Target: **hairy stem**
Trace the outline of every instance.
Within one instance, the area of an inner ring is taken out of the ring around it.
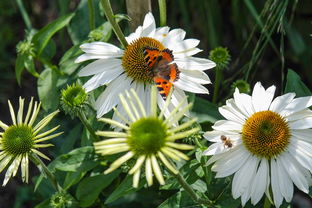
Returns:
[[[95,28],[95,24],[94,13],[93,0],[88,0],[88,6],[89,22],[89,26],[90,30],[94,30]]]

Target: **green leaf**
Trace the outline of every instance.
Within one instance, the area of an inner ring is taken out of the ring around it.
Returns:
[[[35,69],[35,67],[33,57],[29,56],[28,58],[24,60],[24,65],[27,71],[33,75],[33,76],[38,78],[39,76],[38,72]]]
[[[40,56],[43,50],[46,46],[53,35],[57,32],[64,27],[69,24],[70,20],[73,18],[74,14],[72,13],[71,13],[58,18],[44,27],[34,35],[32,40],[36,49],[37,55]]]
[[[56,110],[59,103],[59,93],[57,89],[56,84],[58,77],[57,73],[53,70],[49,68],[47,68],[41,73],[37,83],[38,85],[38,93],[41,103],[42,101],[42,106],[44,110],[48,111],[52,110]]]
[[[193,117],[197,117],[199,123],[207,122],[214,123],[214,122],[223,118],[221,114],[219,113],[218,108],[216,105],[202,98],[196,96],[193,108],[191,114]]]
[[[21,84],[21,78],[22,72],[24,69],[24,63],[26,58],[27,60],[27,56],[25,55],[18,54],[16,61],[15,68],[15,72],[17,81],[20,86]]]
[[[120,173],[119,169],[107,175],[102,175],[104,174],[89,177],[80,182],[77,188],[76,193],[76,197],[79,201],[79,205],[82,207],[87,207],[93,204],[98,197],[98,196],[104,188],[111,184],[111,183]]]
[[[297,97],[307,96],[311,96],[311,92],[307,86],[302,82],[300,76],[294,71],[290,69],[288,69],[287,78],[285,89],[285,93],[291,92],[295,92]]]
[[[55,168],[62,171],[69,171],[73,172],[78,171],[82,172],[83,171],[87,171],[91,169],[97,165],[97,162],[94,161],[94,148],[91,146],[88,146],[84,147],[78,148],[68,153],[69,154],[64,154],[58,157],[55,161]]]
[[[116,200],[128,194],[133,193],[139,190],[143,187],[144,183],[145,182],[140,183],[138,188],[134,188],[132,185],[133,177],[134,176],[128,175],[126,177],[115,190],[111,193],[107,199],[106,198],[105,204],[108,204],[115,201]]]
[[[180,191],[170,197],[157,207],[160,208],[172,208],[189,207],[198,207],[198,208],[202,207],[202,206],[192,200],[188,194],[184,191]]]
[[[87,172],[83,171],[85,172],[78,171],[80,172],[67,172],[63,185],[63,188],[66,190],[70,188],[72,186],[76,184],[84,177]]]

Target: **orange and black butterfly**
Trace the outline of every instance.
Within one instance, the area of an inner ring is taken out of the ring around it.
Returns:
[[[161,96],[162,96],[164,100],[166,99],[169,93],[172,86],[173,86],[172,82],[176,81],[179,79],[179,75],[180,71],[178,69],[177,64],[173,63],[174,58],[171,50],[168,49],[160,50],[156,48],[149,47],[145,47],[143,50],[144,54],[144,58],[148,67],[149,67],[151,71],[150,72],[157,87]]]

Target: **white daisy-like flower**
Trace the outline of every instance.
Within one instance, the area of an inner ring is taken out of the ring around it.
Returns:
[[[99,120],[123,129],[123,132],[109,131],[98,131],[97,135],[110,138],[93,144],[97,153],[103,155],[110,155],[125,152],[121,157],[114,161],[104,173],[107,174],[120,167],[122,164],[131,159],[136,161],[132,168],[129,170],[129,174],[133,174],[133,186],[138,187],[142,167],[145,166],[145,174],[147,183],[150,187],[153,183],[153,174],[161,185],[165,183],[161,168],[161,164],[173,173],[177,174],[178,170],[172,162],[175,160],[188,160],[188,156],[179,150],[188,150],[193,149],[193,146],[187,144],[177,143],[175,141],[189,136],[199,131],[199,128],[190,128],[197,119],[193,119],[180,125],[175,125],[183,116],[186,111],[192,106],[190,104],[181,109],[181,106],[186,102],[186,98],[173,110],[168,118],[164,119],[164,113],[170,102],[169,97],[159,115],[157,112],[156,87],[152,87],[150,94],[151,107],[144,106],[137,93],[132,88],[130,92],[126,91],[126,96],[120,95],[121,104],[130,120],[126,119],[116,108],[115,112],[125,124],[119,122],[108,118],[100,118]]]
[[[252,96],[240,93],[237,88],[234,94],[234,99],[227,100],[226,105],[219,108],[219,112],[227,119],[218,121],[213,125],[213,131],[204,133],[205,138],[214,143],[203,153],[206,155],[214,155],[209,159],[208,164],[213,164],[212,170],[217,172],[216,177],[226,177],[234,174],[232,185],[232,194],[235,199],[241,196],[241,200],[243,207],[250,198],[253,205],[257,204],[265,192],[270,199],[270,191],[273,195],[273,200],[276,207],[281,206],[284,197],[286,202],[290,202],[293,196],[294,189],[293,184],[299,189],[308,194],[311,181],[312,161],[312,141],[311,137],[312,133],[312,112],[308,107],[312,105],[312,96],[295,98],[295,93],[288,93],[273,99],[275,91],[275,86],[272,86],[265,90],[263,86],[258,81],[253,89]]]
[[[197,46],[200,41],[196,39],[184,39],[186,34],[184,30],[180,29],[174,29],[170,31],[169,27],[164,27],[156,28],[154,18],[152,14],[148,13],[145,17],[143,25],[138,27],[135,32],[129,35],[126,39],[129,44],[125,50],[123,50],[111,44],[103,42],[95,42],[82,44],[80,47],[85,53],[76,59],[76,64],[87,60],[98,59],[85,67],[79,72],[79,76],[94,76],[83,85],[87,92],[91,91],[103,85],[108,85],[97,99],[95,105],[97,112],[97,117],[100,117],[111,110],[115,105],[120,110],[119,100],[117,95],[128,89],[133,88],[142,100],[144,106],[149,106],[149,101],[148,97],[152,85],[158,85],[162,95],[158,95],[158,105],[162,108],[164,101],[163,97],[169,93],[171,87],[174,88],[172,95],[173,97],[172,102],[169,106],[169,110],[173,109],[182,100],[186,97],[185,91],[196,93],[208,93],[208,90],[202,85],[211,83],[209,78],[203,71],[214,67],[215,63],[205,58],[191,57],[201,51]],[[156,76],[160,77],[169,84],[165,85],[161,82],[155,81]],[[116,114],[113,119],[117,119]],[[170,114],[167,111],[165,115]]]
[[[32,98],[29,104],[25,118],[23,118],[24,104],[24,99],[20,98],[19,101],[19,109],[17,115],[17,117],[9,100],[8,102],[13,125],[8,125],[0,121],[0,127],[5,131],[0,133],[0,173],[8,166],[3,183],[4,187],[12,176],[13,178],[17,173],[19,166],[21,166],[21,174],[23,182],[28,183],[28,178],[29,172],[28,168],[29,164],[29,158],[40,156],[41,157],[49,160],[49,158],[37,149],[52,146],[52,144],[40,144],[41,142],[49,140],[60,135],[63,132],[52,134],[50,134],[59,128],[58,126],[44,132],[41,132],[58,112],[58,110],[48,115],[35,124],[36,119],[42,104],[37,102],[34,103]]]

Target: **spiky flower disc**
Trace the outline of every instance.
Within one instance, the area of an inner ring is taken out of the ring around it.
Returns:
[[[58,112],[58,110],[50,114],[45,117],[40,121],[35,124],[36,119],[40,109],[41,103],[36,102],[34,103],[32,97],[29,104],[27,112],[25,117],[23,117],[24,105],[24,99],[19,98],[19,109],[16,117],[15,113],[10,101],[8,101],[11,116],[12,120],[12,125],[8,125],[0,121],[0,126],[4,131],[0,133],[0,173],[7,167],[8,167],[3,184],[4,187],[11,177],[15,176],[20,165],[21,167],[21,173],[23,182],[28,182],[28,177],[29,173],[28,170],[29,158],[34,154],[49,160],[50,159],[37,149],[52,146],[52,144],[40,144],[41,142],[49,140],[61,134],[61,133],[50,134],[59,128],[59,125],[53,128],[44,132],[40,133],[43,128],[47,126],[52,119]]]
[[[148,186],[153,185],[153,174],[161,185],[165,183],[161,169],[160,163],[162,164],[172,172],[176,174],[179,172],[172,162],[172,160],[188,159],[188,156],[179,150],[189,150],[194,147],[187,144],[175,143],[175,140],[185,138],[199,131],[199,128],[189,128],[197,119],[193,119],[181,125],[176,124],[183,116],[185,112],[189,109],[191,105],[183,106],[187,99],[183,99],[165,120],[164,115],[167,110],[171,99],[167,99],[164,107],[157,116],[156,88],[154,86],[151,91],[151,106],[144,106],[142,102],[139,98],[136,92],[132,89],[124,95],[119,96],[126,116],[124,116],[115,109],[115,113],[119,116],[123,123],[107,118],[101,118],[99,120],[110,124],[124,131],[120,132],[114,131],[97,131],[97,135],[111,138],[94,143],[95,149],[98,154],[108,155],[126,152],[126,153],[110,165],[105,174],[112,172],[128,160],[132,159],[136,160],[134,166],[130,169],[129,174],[133,174],[133,186],[138,187],[141,172],[141,168],[145,163],[145,173]]]

